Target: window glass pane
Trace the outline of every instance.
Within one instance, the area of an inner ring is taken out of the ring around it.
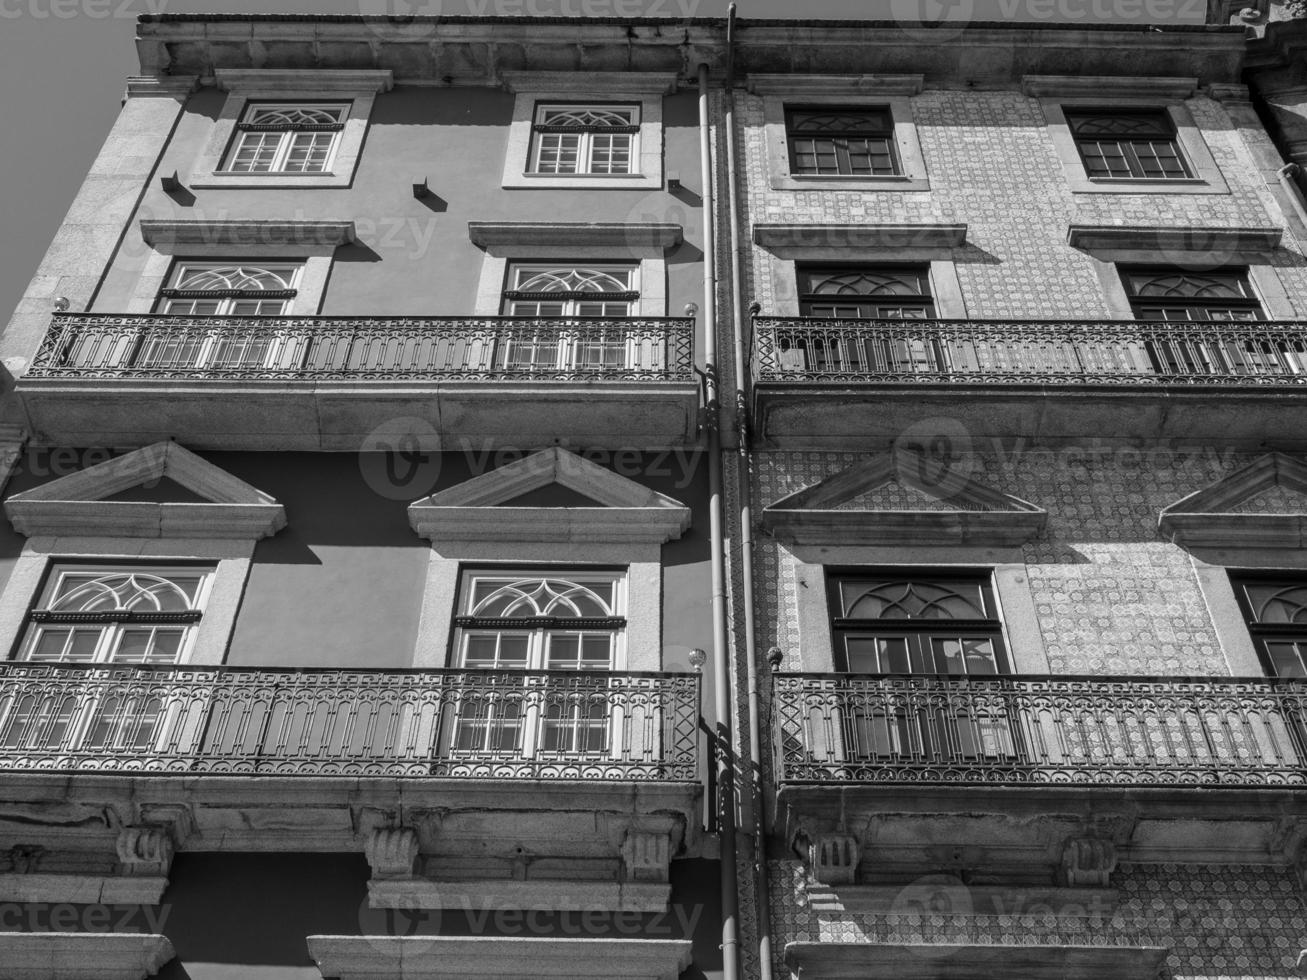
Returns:
[[[988,618],[980,583],[972,582],[873,581],[842,581],[839,587],[844,617],[863,619],[969,619]]]
[[[1266,650],[1271,662],[1273,675],[1280,677],[1307,677],[1307,669],[1303,656],[1304,644],[1290,641],[1267,641]]]

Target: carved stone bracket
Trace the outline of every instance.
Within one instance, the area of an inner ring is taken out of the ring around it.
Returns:
[[[412,879],[415,875],[420,850],[418,836],[414,829],[402,828],[384,828],[373,830],[367,838],[365,844],[365,854],[372,870],[373,880],[401,880]]]
[[[1072,887],[1078,886],[1109,887],[1111,875],[1117,864],[1117,852],[1112,841],[1099,838],[1086,837],[1069,839],[1064,846],[1059,876],[1062,884]]]
[[[154,826],[126,827],[119,832],[116,847],[122,871],[127,876],[168,876],[175,852],[175,844],[171,833],[167,828]]]
[[[671,843],[668,834],[643,832],[632,829],[628,831],[622,846],[622,855],[627,880],[664,883],[669,881],[669,869],[671,854]]]
[[[825,833],[814,836],[809,848],[809,864],[813,878],[820,883],[830,885],[855,883],[856,871],[861,858],[861,847],[857,837],[847,834]]]

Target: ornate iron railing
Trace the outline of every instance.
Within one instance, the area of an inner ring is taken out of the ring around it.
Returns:
[[[1275,679],[1086,677],[1082,676],[961,678],[938,676],[777,674],[774,679],[773,719],[778,777],[783,782],[1062,784],[1254,787],[1307,785],[1307,682]]]
[[[460,380],[643,381],[692,380],[694,361],[693,320],[686,318],[586,318],[552,319],[507,317],[420,318],[129,316],[88,314],[56,314],[26,376],[33,378],[116,378],[178,380]]]
[[[13,662],[0,665],[0,771],[323,775],[670,781],[697,780],[699,675],[576,671],[378,670],[299,670],[60,665]]]
[[[1209,385],[1228,384],[1258,386],[1307,385],[1307,322],[1198,322],[962,320],[849,320],[759,317],[755,319],[754,378],[759,381],[791,381],[829,383],[900,383]]]

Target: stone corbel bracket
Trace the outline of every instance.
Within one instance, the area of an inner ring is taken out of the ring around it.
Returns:
[[[168,877],[177,846],[178,826],[174,825],[140,824],[121,827],[114,841],[114,855],[80,850],[50,851],[45,848],[19,845],[8,850],[10,871],[0,874],[0,901],[81,903],[113,905],[154,905],[159,903],[168,885]]]
[[[1117,852],[1113,842],[1103,838],[1085,837],[1069,839],[1065,844],[1058,873],[1059,883],[1067,887],[1083,886],[1105,888],[1110,887],[1110,879],[1117,866]]]

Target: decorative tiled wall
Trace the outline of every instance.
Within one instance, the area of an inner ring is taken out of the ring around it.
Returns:
[[[1290,872],[1256,867],[1209,867],[1123,864],[1112,877],[1121,898],[1115,908],[1097,908],[1093,901],[1060,915],[1044,906],[1012,907],[1012,914],[920,914],[907,902],[902,913],[816,912],[807,903],[803,865],[785,861],[769,865],[777,978],[791,976],[782,961],[785,944],[798,941],[999,944],[1050,944],[1158,946],[1170,949],[1163,976],[1170,980],[1260,980],[1297,976],[1295,961],[1307,942],[1307,908]],[[968,905],[965,885],[956,884],[959,899],[952,908]]]

